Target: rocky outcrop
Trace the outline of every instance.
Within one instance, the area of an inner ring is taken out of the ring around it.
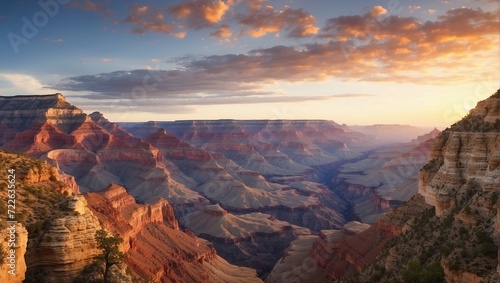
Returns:
[[[167,201],[161,199],[152,204],[144,205],[137,204],[132,196],[128,194],[124,188],[116,185],[110,185],[103,192],[85,194],[93,211],[103,223],[106,228],[114,233],[118,233],[124,239],[122,249],[126,254],[125,261],[135,275],[145,279],[163,282],[260,282],[255,271],[247,268],[233,266],[218,256],[214,248],[205,240],[198,238],[193,234],[180,231],[172,208]]]
[[[340,230],[325,230],[320,232],[319,236],[301,237],[294,241],[286,252],[284,257],[275,265],[270,275],[266,280],[269,282],[322,282],[328,279],[336,279],[351,275],[363,269],[364,267],[373,262],[385,243],[402,232],[402,223],[398,222],[380,222],[380,224],[372,226],[358,222],[349,222]],[[402,215],[407,214],[403,212]]]
[[[499,134],[500,130],[491,130],[492,124],[497,123],[498,109],[500,105],[500,98],[493,97],[481,102],[470,112],[468,116],[444,132],[434,143],[430,155],[430,161],[423,169],[420,175],[419,192],[425,197],[426,201],[436,207],[436,214],[442,215],[457,205],[456,200],[456,195],[463,185],[472,180],[476,181],[485,191],[500,190],[500,138]]]
[[[28,236],[27,230],[21,223],[17,223],[12,226],[9,222],[6,227],[0,231],[0,238],[9,240],[0,242],[1,247],[2,246],[5,253],[5,257],[0,267],[0,281],[5,282],[20,283],[24,281],[27,268],[26,262],[24,256],[27,250]],[[12,232],[15,236],[10,242]]]
[[[39,96],[26,96],[4,97],[0,97],[0,115],[2,118],[1,127],[5,129],[0,135],[0,146],[7,149],[12,150],[29,153],[33,155],[38,156],[56,147],[67,147],[75,144],[74,139],[68,135],[75,127],[85,121],[86,117],[83,111],[68,103],[62,95],[58,94]]]
[[[29,241],[28,251],[25,256],[27,264],[33,277],[42,276],[49,282],[72,282],[73,280],[85,266],[93,262],[95,257],[101,252],[97,247],[97,243],[95,239],[95,234],[101,227],[97,218],[90,210],[87,206],[87,202],[83,196],[75,196],[69,205],[69,209],[73,211],[73,215],[55,219],[47,223],[47,228],[43,231],[41,235]]]
[[[0,152],[0,159],[3,168],[8,168],[12,170],[11,174],[15,180],[15,208],[8,208],[14,211],[15,219],[18,223],[16,240],[17,278],[26,278],[27,282],[72,282],[78,273],[88,264],[93,261],[94,256],[99,253],[94,237],[95,231],[100,228],[99,222],[86,206],[85,198],[76,195],[79,191],[73,177],[67,175],[50,166],[45,162],[16,154]],[[7,169],[0,172],[1,179],[7,180]],[[7,200],[7,190],[0,190],[1,198]]]
[[[444,261],[441,264],[443,268],[446,280],[449,283],[476,283],[485,282],[485,278],[481,277],[476,274],[462,270],[451,270]]]

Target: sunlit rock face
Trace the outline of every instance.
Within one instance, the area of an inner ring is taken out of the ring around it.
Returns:
[[[25,256],[27,250],[28,238],[28,233],[25,227],[20,223],[15,223],[16,239],[16,248],[14,253],[15,257],[15,261],[11,264],[11,259],[7,257],[4,259],[4,263],[0,267],[0,280],[3,282],[21,283],[25,279],[25,275],[27,268]],[[7,252],[7,256],[9,256],[11,248],[8,241],[4,241],[3,239],[10,239],[10,230],[6,229],[2,229],[0,232],[0,236],[2,240],[1,244],[3,248],[3,250]]]
[[[75,277],[79,274],[86,265],[90,264],[94,261],[94,257],[100,254],[95,237],[95,232],[102,228],[98,219],[90,210],[84,197],[80,195],[75,197],[70,207],[76,214],[53,220],[50,224],[50,227],[38,241],[29,241],[28,251],[25,256],[26,262],[31,269],[45,270],[47,279],[53,282],[72,282]]]
[[[232,265],[217,255],[216,251],[208,241],[196,237],[192,232],[186,234],[180,230],[172,208],[166,200],[161,199],[154,203],[145,205],[137,204],[134,199],[124,188],[117,185],[111,185],[103,191],[98,193],[92,192],[84,194],[91,209],[103,223],[103,226],[114,233],[118,233],[124,240],[121,248],[126,254],[125,261],[135,275],[145,279],[163,282],[261,282],[254,270],[247,268]]]
[[[475,108],[471,110],[468,116],[445,131],[438,137],[432,147],[430,154],[430,161],[423,169],[420,174],[419,193],[423,195],[428,203],[436,207],[436,214],[441,215],[456,206],[456,194],[464,185],[473,180],[479,184],[485,191],[500,190],[500,121],[498,115],[500,104],[500,98],[496,95],[478,103]]]

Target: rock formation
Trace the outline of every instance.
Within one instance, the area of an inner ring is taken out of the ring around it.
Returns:
[[[91,192],[85,194],[90,206],[106,228],[114,233],[118,233],[123,240],[122,249],[126,255],[125,261],[134,274],[144,279],[165,282],[261,282],[254,270],[229,264],[225,260],[218,256],[215,250],[210,243],[191,234],[180,231],[171,206],[166,201],[162,199],[153,204],[143,205],[137,204],[132,196],[128,194],[124,188],[116,185],[111,185],[103,191],[96,193]]]
[[[432,131],[419,137],[408,143],[394,145],[375,150],[364,159],[354,162],[347,163],[341,166],[339,171],[333,176],[332,181],[335,191],[353,204],[355,213],[364,223],[375,223],[378,217],[392,207],[396,206],[409,199],[418,192],[418,174],[423,165],[427,162],[433,139],[441,132],[435,129]]]
[[[231,120],[211,120],[207,121],[152,122],[143,125],[127,123],[127,129],[142,138],[161,127],[180,139],[200,148],[213,152],[217,152],[222,154],[244,168],[249,170],[258,172],[266,177],[274,175],[295,175],[302,176],[303,171],[308,169],[312,165],[324,164],[359,155],[360,150],[366,148],[366,142],[363,142],[363,135],[350,131],[346,131],[339,125],[331,121],[316,120],[255,120],[251,121]],[[150,128],[149,132],[146,128]]]
[[[297,240],[301,247],[296,255],[293,251],[294,243],[288,254],[274,267],[270,278],[276,282],[291,282],[287,276],[283,276],[283,265],[288,262],[290,270],[304,272],[308,269],[315,283],[328,278],[340,278],[342,282],[367,282],[428,280],[454,282],[496,282],[500,281],[499,271],[499,202],[500,174],[497,157],[500,151],[500,120],[497,113],[500,108],[500,89],[495,95],[479,103],[465,118],[444,131],[435,138],[431,147],[429,160],[420,171],[418,191],[419,195],[390,211],[367,230],[356,235],[336,238],[330,242],[323,240],[327,236],[324,232],[319,239]],[[307,276],[299,276],[296,282],[305,282]],[[304,251],[307,245],[313,245],[308,254]],[[287,257],[294,259],[287,261]]]
[[[318,230],[334,226],[340,227],[344,221],[344,216],[347,204],[325,188],[320,193],[312,194],[302,193],[294,187],[270,182],[260,173],[240,166],[220,153],[208,152],[184,142],[173,136],[163,129],[157,129],[158,125],[149,123],[143,126],[136,126],[135,130],[148,135],[143,139],[159,150],[165,164],[170,161],[170,166],[166,165],[169,169],[173,178],[191,188],[212,202],[218,203],[231,213],[263,212],[271,214],[280,219],[298,225],[304,226],[314,230]],[[148,134],[148,127],[153,127],[156,132]]]
[[[14,210],[17,222],[16,253],[17,257],[16,272],[16,281],[26,278],[26,282],[72,282],[76,276],[86,265],[90,263],[99,252],[94,236],[96,230],[100,228],[99,221],[86,206],[86,202],[83,197],[76,195],[79,191],[72,177],[66,175],[44,162],[16,154],[0,152],[0,161],[4,170],[0,173],[2,180],[7,180],[7,169],[12,169],[16,180],[16,190],[15,194],[16,206]],[[7,191],[4,187],[0,192],[2,199],[7,200]],[[12,282],[13,277],[8,276],[6,282]]]
[[[42,278],[66,282],[81,270],[97,252],[90,236],[100,227],[94,220],[99,219],[108,230],[119,234],[124,240],[122,248],[127,254],[126,262],[135,276],[166,282],[174,281],[217,282],[258,281],[254,270],[233,266],[218,256],[216,250],[232,262],[259,269],[259,274],[265,274],[292,241],[310,230],[322,236],[312,241],[310,236],[299,237],[312,245],[311,258],[315,260],[319,278],[343,277],[367,265],[386,240],[404,231],[405,224],[385,225],[386,221],[362,232],[345,225],[348,220],[371,217],[411,195],[376,186],[356,187],[353,181],[349,193],[356,197],[348,200],[328,187],[332,176],[343,164],[354,163],[366,158],[366,151],[373,149],[374,143],[366,141],[366,136],[330,121],[238,121],[230,120],[127,123],[125,129],[96,112],[89,115],[67,102],[61,94],[41,96],[0,97],[0,146],[10,150],[21,151],[45,161],[23,167],[23,182],[35,197],[22,196],[24,202],[35,202],[26,212],[30,225],[26,226],[30,238],[27,255],[28,278]],[[406,151],[374,154],[366,160],[388,171],[400,170],[399,164],[426,145],[415,144]],[[359,242],[372,244],[377,249],[335,249],[331,245],[351,247]],[[85,193],[91,209],[86,208],[83,198],[75,197],[80,191]],[[53,241],[56,237],[64,242],[58,251]],[[179,230],[176,218],[182,227],[190,230],[185,233]],[[365,194],[373,202],[365,206]],[[88,254],[72,250],[79,248],[86,249]],[[40,216],[33,214],[32,210],[41,210]],[[195,234],[210,240],[213,244],[199,238]],[[61,209],[48,211],[49,206]],[[342,263],[340,268],[331,261]],[[463,221],[474,222],[465,216]],[[485,112],[487,117],[496,116]]]
[[[308,229],[293,225],[291,225],[287,222],[278,220],[271,215],[258,212],[248,214],[234,215],[229,213],[218,205],[208,205],[202,210],[185,215],[181,220],[186,226],[200,237],[211,241],[219,254],[233,264],[255,268],[261,277],[270,271],[275,262],[279,259],[292,240],[301,235],[309,235],[310,231]]]
[[[6,282],[72,282],[85,271],[85,267],[92,263],[101,251],[98,247],[95,238],[96,231],[102,228],[100,221],[109,230],[120,235],[124,240],[121,250],[126,252],[126,265],[112,271],[113,275],[119,277],[121,282],[132,282],[129,275],[124,274],[127,265],[137,277],[165,282],[261,282],[254,270],[232,265],[217,255],[215,250],[210,243],[195,236],[192,232],[186,233],[180,231],[171,206],[163,198],[150,205],[139,205],[124,188],[113,184],[100,193],[88,193],[83,196],[78,194],[78,187],[71,178],[67,178],[45,162],[14,154],[0,152],[0,162],[3,168],[12,168],[19,173],[16,185],[17,202],[16,211],[16,258],[15,274],[11,276],[7,265],[1,265],[0,278]],[[6,185],[2,183],[0,193],[1,199],[7,199]],[[2,179],[7,179],[6,173],[3,169],[0,173]],[[4,223],[2,223],[2,235],[8,232]],[[7,247],[8,241],[1,241],[2,247]],[[4,203],[0,203],[0,210],[4,210]]]
[[[387,215],[379,219],[377,223],[371,226],[357,221],[347,223],[341,230],[322,230],[319,236],[307,237],[302,237],[294,241],[286,252],[284,257],[278,261],[266,281],[271,282],[322,282],[329,279],[337,279],[351,276],[373,263],[386,244],[393,238],[398,236],[411,227],[411,220],[415,214],[422,213],[431,208],[423,202],[421,197],[417,196],[408,202],[413,204],[411,210],[403,206],[395,208],[392,212],[396,217]]]
[[[88,209],[86,200],[81,196],[75,196],[71,201],[68,208],[74,215],[70,215],[55,219],[47,223],[47,228],[40,235],[29,242],[28,250],[25,257],[31,273],[34,278],[44,278],[46,282],[72,282],[75,277],[81,272],[84,267],[94,261],[94,257],[100,254],[95,237],[95,232],[101,228],[98,218]]]
[[[8,224],[8,228],[4,228],[0,231],[0,238],[3,240],[0,243],[5,253],[2,264],[0,266],[0,282],[22,283],[25,278],[25,274],[27,269],[26,262],[24,258],[27,249],[28,235],[26,228],[20,223],[16,223],[13,231],[15,231],[15,246],[9,245],[9,241],[4,241],[4,239],[10,239],[11,232],[7,229],[12,227]],[[10,252],[14,249],[14,253]]]

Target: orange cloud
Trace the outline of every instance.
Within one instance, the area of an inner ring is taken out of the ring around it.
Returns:
[[[244,33],[253,37],[260,37],[270,33],[278,33],[282,30],[287,31],[287,37],[306,37],[314,35],[319,31],[319,27],[316,26],[316,18],[302,9],[293,9],[287,6],[282,10],[277,10],[272,6],[267,6],[261,9],[249,9],[246,14],[236,14],[236,18],[243,27],[243,31]]]
[[[499,20],[494,12],[463,8],[451,10],[440,16],[434,21],[421,22],[413,17],[390,16],[377,17],[383,10],[378,8],[362,15],[344,16],[329,19],[319,35],[325,41],[297,46],[277,46],[252,50],[245,54],[228,54],[203,57],[195,56],[186,56],[176,62],[181,68],[169,70],[156,70],[154,75],[162,81],[153,95],[178,97],[183,95],[194,96],[200,93],[220,94],[237,91],[242,95],[258,92],[263,85],[284,81],[289,82],[320,81],[328,79],[403,82],[438,84],[460,81],[477,81],[478,76],[489,77],[498,77]],[[89,76],[70,78],[55,87],[62,90],[89,91],[106,96],[122,95],[123,91],[132,89],[148,73],[144,70],[111,72],[94,76],[94,81],[89,80]],[[290,26],[281,24],[274,8],[268,7],[234,16],[247,28],[246,32],[256,32],[270,30],[292,32],[297,23],[301,24],[299,30],[304,30],[302,21],[296,21]],[[221,25],[212,32],[213,36],[231,35],[231,28],[227,25]],[[147,9],[140,12],[137,6],[137,17],[150,19],[153,11]],[[280,14],[308,14],[300,10],[287,11],[286,7]]]
[[[130,15],[122,22],[133,24],[133,29],[131,30],[135,33],[143,34],[149,31],[167,34],[173,34],[173,27],[169,24],[164,22],[163,19],[165,18],[163,12],[159,9],[149,9],[147,5],[141,6],[136,4],[130,7]]]
[[[247,0],[246,3],[248,8],[253,9],[257,9],[261,8],[262,4],[268,0]]]
[[[183,62],[187,70],[191,69],[212,74],[217,73],[220,80],[227,81],[234,73],[239,75],[231,79],[246,82],[305,81],[325,80],[332,77],[350,79],[400,82],[445,83],[455,80],[463,81],[470,78],[470,74],[480,69],[479,64],[488,60],[498,60],[499,31],[499,20],[493,12],[487,12],[477,9],[460,8],[449,11],[438,17],[436,21],[421,22],[412,17],[388,16],[375,19],[373,10],[363,15],[345,16],[329,19],[320,36],[330,40],[324,43],[307,44],[299,47],[278,46],[265,49],[258,49],[244,55],[210,56],[204,59]],[[258,30],[257,26],[251,31],[256,34],[263,33],[267,30],[278,30],[275,25],[262,24]],[[433,79],[431,74],[437,70],[441,75]],[[259,22],[260,18],[253,17],[254,22]],[[489,73],[497,71],[493,68]]]
[[[388,13],[387,9],[381,6],[375,6],[370,12],[369,14],[373,17],[378,17]]]
[[[179,32],[175,34],[175,37],[183,39],[181,38],[184,38],[187,34],[187,32]]]
[[[71,3],[72,7],[78,8],[83,10],[95,12],[99,13],[106,17],[110,17],[113,13],[112,12],[109,8],[102,4],[96,3],[89,0],[85,0],[83,3],[79,2],[72,1]]]
[[[232,33],[231,28],[227,25],[222,25],[214,31],[210,33],[211,36],[221,38],[227,38],[231,37]]]
[[[226,2],[219,0],[215,1],[211,0],[192,0],[169,8],[169,10],[172,14],[178,18],[186,21],[189,26],[195,29],[201,29],[208,26],[213,26],[221,21],[232,4],[231,0]]]

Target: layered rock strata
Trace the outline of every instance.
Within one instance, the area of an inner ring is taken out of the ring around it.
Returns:
[[[261,282],[254,270],[232,265],[217,255],[216,251],[210,243],[191,234],[180,231],[171,206],[164,200],[160,200],[153,204],[145,205],[140,205],[136,203],[132,196],[128,194],[124,188],[116,185],[111,185],[101,192],[85,194],[93,211],[103,223],[105,227],[114,233],[118,233],[123,239],[122,249],[126,255],[125,261],[135,275],[145,279],[164,282]]]
[[[324,230],[315,238],[300,238],[293,242],[283,258],[276,264],[267,280],[269,282],[322,282],[329,279],[338,279],[352,276],[374,262],[386,243],[392,239],[411,229],[411,222],[414,217],[413,213],[421,213],[430,207],[423,202],[421,197],[416,196],[409,201],[415,206],[411,209],[403,207],[398,207],[390,214],[383,217],[374,225],[370,225],[357,222],[349,222],[340,230]]]
[[[272,268],[274,264],[281,256],[292,240],[301,235],[309,235],[310,231],[308,229],[293,225],[291,225],[287,222],[278,220],[270,215],[257,212],[248,214],[236,215],[232,215],[218,205],[207,205],[204,210],[191,213],[181,218],[181,222],[200,237],[211,241],[219,254],[233,264],[255,268],[261,277],[266,275]]]
[[[30,240],[27,252],[25,256],[27,264],[32,273],[39,273],[32,277],[44,276],[45,282],[72,282],[85,267],[94,261],[94,257],[101,253],[97,246],[95,238],[95,232],[102,228],[97,218],[90,210],[87,206],[87,202],[83,196],[75,196],[69,206],[72,210],[74,215],[55,219],[48,223],[48,227],[41,236]]]

